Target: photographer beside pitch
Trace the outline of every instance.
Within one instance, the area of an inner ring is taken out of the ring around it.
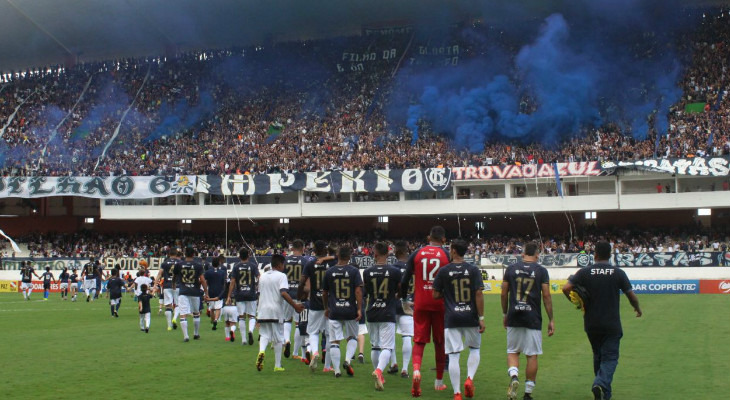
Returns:
[[[571,276],[562,289],[567,298],[584,309],[584,328],[592,348],[593,353],[595,378],[592,388],[595,400],[609,400],[612,395],[611,385],[614,373],[618,363],[620,341],[623,335],[620,317],[620,289],[625,294],[636,313],[636,317],[641,317],[642,313],[638,299],[632,289],[631,284],[625,272],[619,268],[609,264],[611,252],[611,245],[605,241],[599,241],[595,247],[595,261],[594,265],[580,269],[575,275]]]

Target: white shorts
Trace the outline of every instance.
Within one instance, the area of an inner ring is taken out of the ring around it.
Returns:
[[[367,324],[360,324],[358,321],[358,336],[368,334],[368,328]]]
[[[287,322],[293,320],[293,317],[297,314],[293,307],[287,303],[286,302],[283,306],[283,321]]]
[[[68,289],[68,284],[67,282],[64,282],[60,283],[60,288],[61,290],[65,290]]]
[[[33,286],[32,282],[22,282],[21,285],[21,289],[24,290],[32,289],[33,287]]]
[[[180,315],[199,314],[200,310],[200,297],[195,296],[180,295],[178,299],[179,301],[179,311]]]
[[[164,301],[164,305],[171,305],[176,304],[178,303],[178,299],[179,289],[165,288],[167,289],[163,289]]]
[[[507,353],[521,353],[527,356],[540,355],[542,354],[542,334],[541,330],[530,329],[522,327],[507,327]]]
[[[237,301],[236,305],[237,311],[240,316],[246,315],[251,316],[256,316],[257,306],[257,301]]]
[[[398,315],[397,318],[397,329],[396,333],[404,336],[408,336],[412,337],[414,334],[414,323],[413,316],[409,315]]]
[[[328,334],[330,342],[334,342],[357,337],[358,329],[358,322],[355,320],[328,320]]]
[[[309,310],[308,316],[307,335],[316,335],[323,332],[327,332],[327,318],[325,318],[323,310]]]
[[[238,312],[237,307],[232,305],[228,305],[224,307],[223,307],[221,316],[224,320],[224,321],[233,323],[237,322],[239,313]]]
[[[114,306],[115,305],[119,304],[121,300],[121,298],[116,298],[118,299],[110,299],[110,305]]]
[[[461,327],[457,328],[445,328],[445,353],[448,354],[461,352],[466,347],[477,349],[480,348],[481,342],[481,335],[479,332],[479,327]]]
[[[396,323],[384,322],[369,322],[370,340],[371,345],[373,348],[388,349],[393,350],[395,347]]]
[[[259,334],[262,336],[260,337],[269,339],[272,344],[284,344],[284,334],[283,323],[271,322],[261,322],[259,328]]]
[[[219,300],[215,301],[210,301],[208,304],[208,310],[213,311],[222,309],[223,305],[223,300]]]
[[[96,288],[96,279],[84,279],[83,284],[83,290],[95,290]]]

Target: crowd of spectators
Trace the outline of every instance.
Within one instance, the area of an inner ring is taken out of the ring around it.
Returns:
[[[447,138],[425,127],[414,144],[411,131],[404,126],[391,126],[386,115],[387,100],[396,88],[395,71],[419,46],[410,43],[410,35],[368,36],[187,53],[169,59],[162,57],[91,62],[68,68],[57,66],[0,75],[0,163],[5,174],[32,175],[118,175],[260,173],[273,171],[396,168],[580,161],[633,160],[660,157],[683,157],[730,154],[729,121],[730,101],[727,97],[727,66],[730,53],[730,17],[722,13],[722,17],[707,19],[685,46],[693,56],[679,84],[684,92],[681,102],[665,112],[670,114],[670,129],[658,139],[653,129],[645,140],[639,140],[610,123],[577,136],[553,149],[537,143],[488,142],[483,152],[475,153],[456,148]],[[705,113],[685,113],[685,103],[707,102]],[[397,48],[396,58],[375,52],[375,59],[369,59],[370,49]],[[354,51],[356,63],[348,62]]]
[[[408,241],[412,251],[426,243],[422,237],[390,237],[386,232],[376,231],[363,235],[321,234],[285,232],[271,232],[240,236],[236,233],[230,236],[209,234],[122,234],[104,235],[87,230],[72,234],[60,234],[50,233],[29,235],[18,239],[28,250],[29,254],[14,254],[5,249],[4,257],[21,257],[51,258],[66,257],[83,258],[93,256],[123,258],[162,257],[172,248],[192,247],[203,257],[222,255],[235,257],[241,247],[248,247],[258,255],[286,254],[293,239],[302,238],[311,249],[315,240],[321,239],[329,241],[333,249],[343,243],[352,243],[354,255],[370,255],[375,242],[381,240],[393,243],[399,240]],[[593,254],[595,244],[600,240],[608,240],[616,253],[643,253],[685,251],[727,251],[730,243],[730,232],[723,229],[708,229],[696,226],[689,226],[669,229],[654,228],[650,229],[612,229],[589,227],[581,228],[573,234],[535,234],[522,236],[468,233],[463,236],[471,243],[468,253],[477,259],[490,255],[521,255],[525,243],[533,240],[542,241],[542,254],[583,253]]]

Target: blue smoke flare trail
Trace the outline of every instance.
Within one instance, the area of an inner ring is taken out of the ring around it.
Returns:
[[[666,134],[669,126],[668,110],[681,99],[682,92],[678,85],[683,69],[672,43],[675,38],[686,37],[693,24],[693,16],[683,18],[683,8],[672,0],[658,8],[656,1],[618,0],[614,2],[578,0],[571,7],[544,19],[540,28],[530,40],[524,37],[518,51],[508,54],[502,50],[503,43],[468,29],[460,37],[473,41],[482,40],[476,48],[485,48],[484,54],[461,58],[457,67],[409,67],[397,77],[399,84],[415,93],[415,102],[404,106],[404,100],[394,96],[389,107],[388,118],[399,119],[411,130],[414,144],[422,134],[422,122],[427,122],[434,132],[448,136],[457,147],[480,153],[488,141],[502,141],[554,145],[606,123],[615,123],[623,133],[644,140],[652,127],[659,135]]]

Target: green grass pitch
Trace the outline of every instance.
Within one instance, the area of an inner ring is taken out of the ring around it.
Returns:
[[[0,397],[7,399],[58,399],[91,398],[128,399],[152,398],[199,399],[233,398],[260,399],[409,399],[410,380],[387,374],[385,392],[375,392],[370,374],[372,368],[367,344],[365,364],[354,363],[355,376],[336,379],[330,374],[312,373],[300,362],[284,358],[285,373],[273,373],[273,352],[268,351],[264,371],[257,372],[254,365],[258,347],[225,342],[223,328],[213,332],[206,318],[201,323],[201,340],[183,343],[181,331],[166,332],[164,315],[157,315],[157,303],[153,303],[152,324],[150,334],[140,333],[135,303],[125,295],[118,319],[110,317],[107,300],[101,299],[93,303],[61,301],[58,294],[52,294],[50,301],[41,301],[43,293],[33,293],[33,301],[25,302],[19,294],[0,294],[0,355],[2,362]],[[627,301],[622,298],[622,314],[625,334],[621,346],[621,358],[614,382],[614,400],[725,398],[730,391],[730,346],[730,298],[720,295],[639,295],[645,315],[636,319]],[[582,317],[562,296],[555,296],[556,335],[545,339],[535,393],[535,399],[591,399],[592,359],[589,345],[582,330]],[[501,325],[501,313],[498,296],[485,296],[487,330],[483,336],[481,362],[475,382],[478,399],[504,399],[507,382],[505,352],[505,332]],[[424,357],[423,399],[452,399],[451,385],[446,374],[447,392],[436,392],[431,389],[434,376],[432,348],[429,344]],[[462,383],[465,376],[466,354],[462,354]],[[524,383],[524,358],[520,372]]]

